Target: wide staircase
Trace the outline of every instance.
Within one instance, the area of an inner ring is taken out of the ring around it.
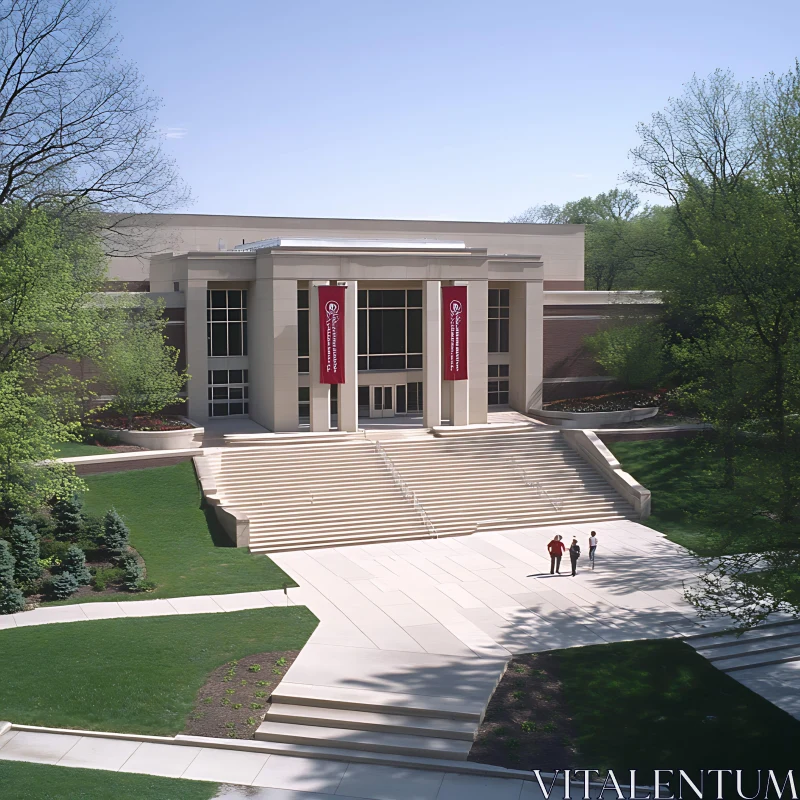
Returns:
[[[408,486],[414,493],[440,536],[470,533],[475,531],[579,522],[592,522],[635,517],[633,509],[605,480],[598,472],[571,449],[559,431],[508,430],[503,432],[488,431],[424,440],[400,440],[383,442],[381,446]]]
[[[250,551],[269,552],[419,538],[430,536],[421,516],[399,488],[385,459],[371,442],[355,436],[313,440],[306,444],[297,439],[283,443],[274,440],[260,447],[226,447],[221,450],[221,464],[215,481],[223,506],[243,511],[250,518]]]
[[[732,633],[705,635],[687,638],[687,643],[723,672],[732,672],[800,660],[800,623],[788,621],[779,623],[757,627],[740,634]]]

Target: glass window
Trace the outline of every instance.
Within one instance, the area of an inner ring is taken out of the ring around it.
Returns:
[[[422,368],[422,312],[421,308],[422,290],[382,290],[364,290],[364,295],[359,294],[358,338],[359,370],[397,369],[398,370]],[[369,355],[368,360],[361,357]]]
[[[422,308],[422,290],[407,290],[407,304],[409,308]]]
[[[309,290],[303,290],[301,289],[297,291],[297,299],[298,309],[302,309],[309,310]]]
[[[208,390],[209,408],[209,416],[213,417],[243,415],[249,412],[247,379],[248,381],[248,370],[215,370],[207,372],[210,385]]]
[[[491,406],[504,405],[508,405],[509,401],[509,380],[507,379],[509,374],[509,364],[488,365],[488,404]]]
[[[396,412],[399,414],[403,414],[407,412],[406,403],[406,386],[401,384],[396,387]]]
[[[207,355],[214,357],[239,356],[247,355],[247,317],[246,312],[247,290],[208,290],[207,295]]]
[[[506,289],[489,289],[488,319],[488,353],[504,353],[509,352],[509,345],[510,291]]]

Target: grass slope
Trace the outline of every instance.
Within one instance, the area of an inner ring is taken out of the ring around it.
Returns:
[[[722,460],[716,447],[699,436],[691,439],[638,441],[610,443],[609,447],[625,469],[652,492],[652,515],[642,523],[666,534],[670,539],[706,557],[741,551],[743,543],[740,537],[744,526],[754,542],[759,532],[768,535],[775,531],[775,523],[757,514],[758,510],[773,508],[775,500],[769,494],[770,485],[763,466],[753,454],[743,453],[739,460],[737,482],[735,489],[722,488]]]
[[[16,800],[105,800],[112,797],[117,800],[211,800],[217,793],[218,785],[212,783],[173,779],[144,775],[62,767],[24,762],[0,761],[0,797]]]
[[[57,445],[55,449],[58,458],[63,458],[80,457],[113,453],[114,451],[103,447],[77,442],[66,442]]]
[[[722,767],[747,770],[796,767],[796,744],[800,735],[800,722],[712,666],[686,644],[672,639],[591,646],[558,651],[559,675],[576,729],[581,766],[619,770],[656,768],[694,770]]]
[[[229,613],[92,621],[34,626],[0,631],[0,717],[20,724],[167,735],[181,732],[196,695],[211,671],[228,661],[256,653],[301,649],[316,625],[316,619],[304,606],[251,610]]]
[[[84,478],[89,490],[84,497],[86,511],[102,516],[112,505],[123,516],[131,531],[131,543],[145,559],[148,579],[158,584],[153,593],[116,596],[112,599],[146,599],[270,590],[297,585],[266,556],[250,554],[247,550],[232,547],[210,510],[201,508],[201,497],[191,461],[172,466],[95,475]],[[93,599],[82,597],[80,603]]]

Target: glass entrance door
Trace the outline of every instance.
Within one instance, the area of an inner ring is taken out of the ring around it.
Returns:
[[[388,386],[370,386],[370,417],[374,418],[395,416],[394,385]]]

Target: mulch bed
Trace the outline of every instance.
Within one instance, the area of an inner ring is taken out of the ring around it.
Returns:
[[[621,411],[663,405],[665,399],[661,393],[642,391],[625,391],[603,395],[554,401],[543,405],[544,410],[551,411],[582,412],[598,412]]]
[[[469,761],[516,769],[545,769],[575,767],[579,761],[575,743],[576,732],[560,679],[557,660],[549,653],[517,655],[508,663],[507,669],[492,697],[468,757]]]
[[[184,733],[189,735],[222,738],[253,739],[257,729],[263,720],[269,705],[269,698],[301,651],[283,651],[256,654],[225,664],[214,671],[197,695],[193,711],[188,717]]]
[[[142,414],[135,417],[129,426],[127,418],[120,415],[106,412],[94,417],[87,423],[89,427],[112,431],[124,430],[145,431],[166,431],[181,430],[194,427],[184,420],[174,416],[148,415]]]

